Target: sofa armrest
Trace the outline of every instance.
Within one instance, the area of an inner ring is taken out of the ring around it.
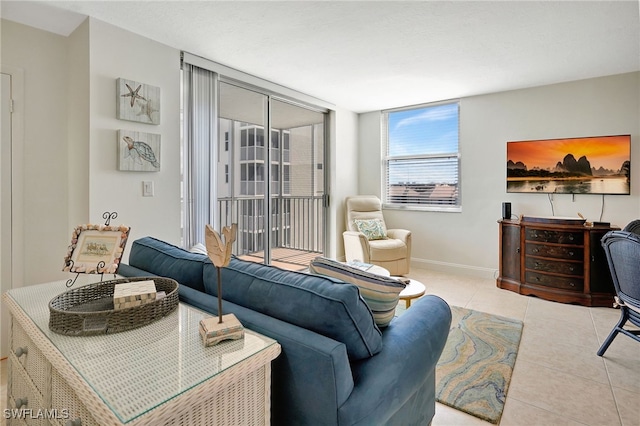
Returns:
[[[393,320],[385,330],[383,336],[383,350],[374,357],[352,364],[355,386],[347,402],[339,408],[340,424],[383,424],[391,418],[416,392],[420,391],[427,380],[435,381],[435,368],[447,339],[451,322],[451,312],[447,303],[437,296],[429,295],[418,300],[401,316]],[[431,419],[421,419],[428,424]],[[435,405],[435,394],[432,401]]]
[[[345,344],[297,326],[260,313],[236,304],[223,300],[223,313],[234,313],[243,325],[247,328],[274,339],[282,346],[281,354],[272,363],[272,397],[271,424],[337,424],[336,414],[339,406],[346,401],[353,389],[353,378]],[[179,300],[217,316],[217,298],[182,285],[179,290]]]
[[[363,233],[355,231],[343,231],[343,237],[345,249],[346,261],[359,260],[366,263],[370,262],[370,250],[369,241]]]

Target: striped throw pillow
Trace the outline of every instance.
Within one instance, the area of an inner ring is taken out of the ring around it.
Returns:
[[[352,267],[340,262],[322,257],[317,257],[309,264],[309,269],[312,274],[323,275],[338,279],[344,282],[351,283],[359,287],[361,296],[373,313],[375,323],[379,327],[387,327],[395,315],[395,310],[399,300],[399,293],[406,287],[405,283],[397,279],[368,272]]]

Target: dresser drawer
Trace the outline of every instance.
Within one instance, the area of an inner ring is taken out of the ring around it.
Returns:
[[[64,412],[66,419],[52,423],[62,426],[67,425],[69,421],[75,421],[77,425],[79,419],[82,426],[93,425],[98,425],[98,423],[77,396],[74,390],[62,377],[54,367],[51,374],[52,384],[52,398],[51,402],[53,411]]]
[[[28,336],[22,327],[16,321],[12,321],[12,328],[11,351],[16,357],[20,365],[31,379],[35,385],[40,395],[46,395],[50,393],[50,384],[49,380],[51,368],[51,365],[40,350]]]
[[[581,247],[575,246],[563,246],[547,245],[529,242],[525,243],[525,255],[532,255],[542,257],[546,257],[571,260],[577,260],[582,261],[584,256],[584,249]]]
[[[583,276],[584,268],[584,264],[580,262],[560,261],[544,259],[528,256],[527,255],[525,262],[526,268],[538,271],[568,275],[576,276],[580,277]]]
[[[573,245],[584,245],[584,235],[582,232],[556,231],[542,229],[526,228],[525,235],[525,239],[528,241],[532,241],[550,243]]]
[[[579,277],[574,278],[568,277],[559,277],[557,276],[544,274],[532,271],[525,271],[525,280],[527,283],[555,288],[568,290],[583,291],[583,278]]]
[[[46,408],[39,393],[33,386],[31,381],[22,368],[11,365],[10,382],[8,385],[8,398],[10,414],[10,424],[49,425],[49,421],[45,417]]]

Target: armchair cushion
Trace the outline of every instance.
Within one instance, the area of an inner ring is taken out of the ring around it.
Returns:
[[[407,246],[403,241],[396,239],[388,239],[382,240],[369,241],[370,247],[370,259],[374,261],[389,261],[406,258],[407,254]]]
[[[354,223],[355,223],[359,231],[365,235],[368,240],[378,240],[387,238],[385,227],[383,221],[379,219],[354,219]]]

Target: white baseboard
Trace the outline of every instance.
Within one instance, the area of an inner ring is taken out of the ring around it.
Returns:
[[[474,266],[451,263],[432,260],[411,258],[411,265],[420,268],[443,272],[457,274],[467,275],[481,278],[492,279],[496,279],[498,275],[498,270],[494,269]]]

